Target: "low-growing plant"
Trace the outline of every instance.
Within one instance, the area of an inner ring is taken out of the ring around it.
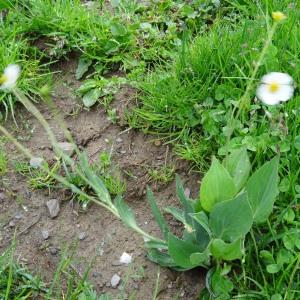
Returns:
[[[49,166],[47,162],[43,162],[43,168],[39,167],[35,167],[31,166],[29,162],[15,161],[14,166],[15,171],[22,175],[26,177],[27,181],[27,184],[33,189],[42,189],[46,188],[50,190],[50,189],[55,187],[57,185],[57,181],[54,179],[52,175],[59,172],[61,167],[61,162],[58,160],[54,165],[50,166]]]

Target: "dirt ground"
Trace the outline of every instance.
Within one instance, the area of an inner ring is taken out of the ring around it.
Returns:
[[[30,190],[23,176],[10,171],[0,182],[0,248],[1,252],[10,244],[15,232],[17,233],[17,245],[16,256],[20,262],[26,265],[37,274],[41,274],[45,281],[50,283],[64,247],[68,245],[76,244],[76,262],[73,266],[78,274],[82,274],[93,259],[89,279],[99,293],[107,292],[118,296],[123,289],[125,298],[136,292],[136,299],[152,299],[158,272],[160,271],[159,290],[159,299],[196,299],[204,283],[205,270],[198,269],[191,272],[179,273],[158,266],[147,259],[142,238],[134,233],[108,212],[93,204],[84,213],[77,203],[70,201],[61,190]],[[185,187],[189,189],[192,198],[197,196],[199,185],[199,175],[190,171],[190,166],[173,155],[170,148],[154,141],[156,137],[144,135],[140,132],[112,123],[108,118],[102,106],[98,105],[88,111],[80,107],[79,102],[74,93],[81,83],[75,80],[76,59],[59,63],[56,68],[64,71],[55,76],[55,89],[54,100],[77,144],[88,152],[91,161],[95,160],[99,152],[104,150],[113,152],[113,161],[120,169],[132,173],[130,177],[123,173],[127,187],[125,199],[135,213],[139,224],[148,232],[154,235],[160,235],[145,198],[145,190],[147,183],[152,187],[161,207],[179,204],[176,198],[174,179],[168,184],[159,184],[152,181],[144,165],[155,167],[163,166],[167,162],[175,165],[176,171],[182,179]],[[45,132],[34,118],[23,108],[19,106],[16,110],[18,129],[14,127],[13,122],[8,122],[8,127],[24,140],[24,144],[31,150],[34,155],[44,157],[50,162],[54,155]],[[123,87],[117,94],[113,103],[121,118],[125,107],[136,94],[129,87]],[[51,125],[59,141],[64,141],[63,134],[45,104],[39,104],[40,109]],[[45,202],[54,198],[61,202],[60,214],[52,220],[49,216]],[[14,145],[6,144],[11,166],[14,160],[23,160],[23,156],[18,153]],[[119,259],[124,251],[132,255],[133,263],[128,266],[119,264]],[[112,288],[110,282],[113,274],[119,274],[121,281],[117,288]],[[178,224],[171,219],[170,223],[176,231]],[[44,239],[42,233],[47,230],[50,238]]]

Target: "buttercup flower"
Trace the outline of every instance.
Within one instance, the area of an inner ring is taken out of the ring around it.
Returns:
[[[293,81],[292,77],[285,73],[276,72],[272,72],[262,77],[260,86],[257,89],[256,94],[259,99],[263,102],[268,105],[275,105],[281,102],[285,102],[289,100],[293,95],[294,90]]]
[[[276,11],[278,12],[272,12],[272,17],[274,21],[279,22],[285,20],[287,18],[286,15],[285,16],[282,12]]]
[[[19,66],[15,64],[11,64],[6,67],[3,74],[0,78],[0,89],[10,89],[14,87],[20,74],[20,68]]]

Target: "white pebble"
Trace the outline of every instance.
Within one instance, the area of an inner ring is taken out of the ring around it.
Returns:
[[[124,252],[120,258],[120,263],[125,264],[126,264],[126,265],[131,263],[132,261],[132,256],[125,252]]]

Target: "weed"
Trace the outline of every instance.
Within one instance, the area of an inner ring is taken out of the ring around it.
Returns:
[[[44,168],[39,168],[31,167],[29,163],[25,162],[15,161],[14,166],[15,171],[26,177],[28,185],[33,189],[41,189],[46,188],[50,190],[50,189],[55,187],[57,183],[55,179],[53,178],[53,174],[58,172],[59,171],[61,166],[59,161],[58,161],[52,166],[50,168],[47,162],[43,162]]]
[[[174,166],[165,165],[159,168],[146,167],[147,171],[149,175],[153,181],[165,184],[169,182],[174,178],[175,168]]]

